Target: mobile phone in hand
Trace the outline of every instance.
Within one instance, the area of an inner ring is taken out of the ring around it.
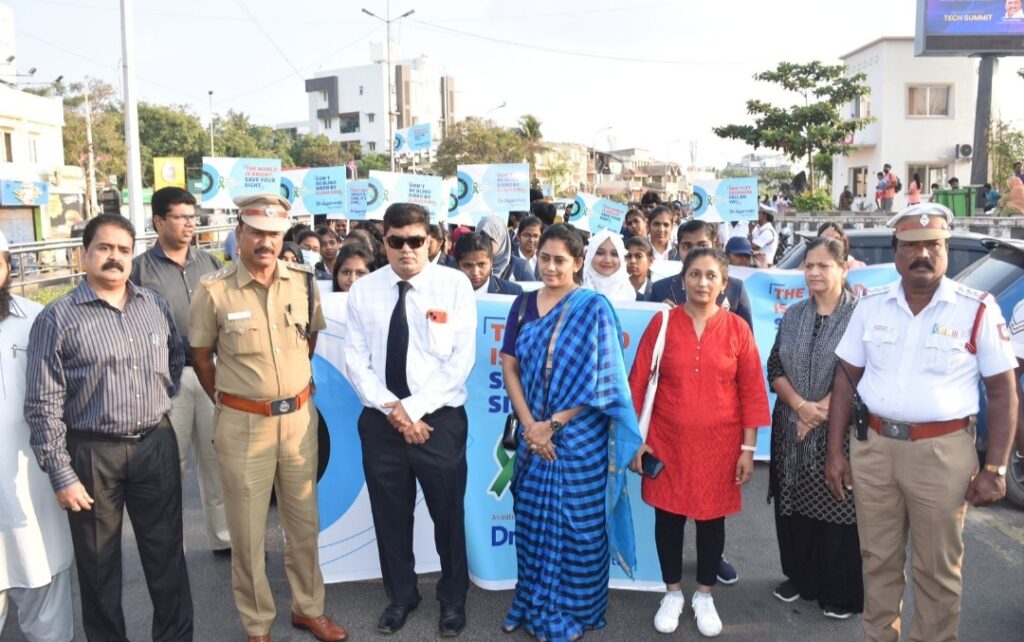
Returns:
[[[661,473],[665,466],[663,462],[649,452],[644,452],[641,458],[641,462],[643,474],[652,479],[654,479]]]

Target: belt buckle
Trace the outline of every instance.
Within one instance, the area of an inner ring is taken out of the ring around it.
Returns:
[[[275,400],[271,402],[271,416],[277,416],[290,413],[296,410],[297,406],[297,401],[295,397],[291,397]]]
[[[882,434],[887,437],[893,439],[907,441],[911,440],[910,431],[910,424],[908,423],[883,420],[882,425]]]

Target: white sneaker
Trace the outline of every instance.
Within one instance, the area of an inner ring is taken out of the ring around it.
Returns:
[[[698,591],[694,595],[692,599],[692,607],[694,611],[694,618],[700,633],[706,637],[716,637],[722,632],[722,623],[717,613],[712,596],[708,593],[702,593]]]
[[[685,599],[681,594],[666,593],[661,601],[659,609],[654,619],[654,625],[656,630],[661,633],[672,633],[677,629],[680,617],[685,605]]]

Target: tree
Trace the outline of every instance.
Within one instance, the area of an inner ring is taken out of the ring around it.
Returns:
[[[143,103],[138,104],[139,121],[140,152],[144,184],[153,186],[153,157],[178,156],[184,157],[186,167],[198,167],[202,162],[203,155],[208,152],[208,144],[207,132],[196,115],[192,113],[184,106],[166,106]]]
[[[329,140],[326,135],[321,134],[316,136],[305,135],[297,137],[291,147],[291,156],[298,167],[328,167],[342,165],[340,144]]]
[[[712,129],[718,137],[742,140],[756,149],[762,147],[781,151],[794,161],[805,159],[809,169],[809,184],[814,185],[814,169],[813,156],[815,152],[833,155],[846,155],[848,148],[846,142],[856,132],[871,122],[870,118],[844,118],[841,113],[843,106],[869,93],[863,72],[847,76],[843,65],[826,65],[817,60],[804,64],[781,62],[776,69],[755,74],[755,80],[777,84],[788,91],[798,93],[803,99],[803,103],[782,108],[757,99],[747,100],[747,113],[754,117],[754,125],[732,124]]]
[[[390,169],[389,156],[384,153],[371,153],[363,155],[357,162],[357,175],[364,178],[368,178],[370,170],[387,171]]]
[[[541,130],[541,121],[531,114],[526,114],[521,116],[518,122],[518,126],[515,131],[522,140],[524,154],[529,163],[530,167],[531,178],[536,179],[536,158],[538,153],[547,150],[542,143],[543,137]]]
[[[436,171],[443,176],[454,176],[459,164],[479,164],[521,162],[525,156],[524,139],[515,131],[499,127],[490,122],[472,116],[455,124],[438,147],[435,165]]]
[[[817,189],[819,186],[825,188],[825,191],[829,191],[832,183],[833,161],[833,156],[830,154],[819,152],[813,155],[812,168],[818,174],[817,185],[812,185],[812,189]]]
[[[993,186],[1000,192],[1006,189],[1008,180],[1013,174],[1013,163],[1024,159],[1024,131],[1016,130],[1004,121],[994,119],[989,128],[989,144],[990,166]]]

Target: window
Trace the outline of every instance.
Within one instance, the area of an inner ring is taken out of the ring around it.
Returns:
[[[39,137],[35,134],[31,134],[29,138],[29,163],[39,163],[38,154],[38,143]]]
[[[871,103],[870,94],[855,99],[852,104],[852,112],[851,114],[853,118],[867,118],[871,116]]]
[[[368,144],[368,148],[370,152],[372,152],[376,151],[376,143],[374,142],[369,142]]]
[[[326,90],[321,90],[320,92],[321,100],[326,103],[328,100],[328,94]]]
[[[908,86],[907,105],[907,115],[911,117],[951,117],[951,102],[952,87],[948,85],[932,85],[930,86]]]
[[[339,131],[343,134],[356,133],[360,131],[359,122],[359,112],[349,112],[351,113],[339,114],[339,122],[340,126]]]
[[[364,90],[363,86],[359,86],[358,91],[359,95],[363,95],[364,91]]]
[[[323,125],[325,130],[330,130],[333,124],[333,123],[332,119],[328,118],[323,120]]]
[[[941,189],[947,189],[948,168],[944,165],[916,164],[908,164],[907,171],[907,176],[904,182],[905,186],[909,185],[910,181],[915,173],[920,176],[922,184],[922,193],[925,194],[931,193],[931,184],[938,184]]]
[[[373,113],[367,113],[367,119],[368,123],[374,123],[375,121],[375,114]]]
[[[0,145],[0,162],[13,162],[13,153],[12,132],[8,131],[2,131],[2,145]]]
[[[868,168],[865,166],[851,168],[851,190],[855,197],[866,197],[868,194]]]

